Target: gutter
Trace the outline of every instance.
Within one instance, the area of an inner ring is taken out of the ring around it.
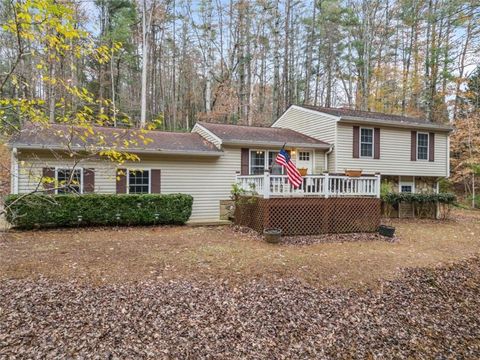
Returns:
[[[405,122],[389,120],[380,120],[368,118],[364,118],[351,116],[345,116],[340,118],[340,122],[345,123],[358,123],[358,122],[375,124],[403,128],[409,128],[430,129],[440,131],[449,132],[453,131],[453,127],[441,125],[430,123],[425,123]]]
[[[11,192],[13,194],[18,194],[19,188],[19,175],[18,156],[18,152],[17,148],[13,147],[11,153],[11,173],[10,177],[11,183],[10,182]]]
[[[286,142],[265,142],[261,141],[243,140],[237,140],[233,141],[224,141],[222,145],[239,146],[246,146],[244,145],[255,146],[277,147],[282,148]],[[328,149],[332,146],[328,143],[323,144],[301,143],[287,142],[287,146],[290,147],[306,148],[319,149]]]
[[[118,151],[123,151],[133,153],[143,154],[164,155],[184,155],[207,156],[211,156],[218,157],[224,155],[224,151],[198,151],[176,150],[167,150],[157,149],[153,150],[143,149],[122,149]],[[66,151],[67,148],[60,146],[55,145],[51,146],[40,145],[36,144],[19,144],[9,144],[9,147],[13,149],[21,149],[44,150],[53,150]],[[71,149],[78,151],[83,151],[87,152],[92,151],[98,151],[107,150],[110,148],[98,148],[90,147],[92,148],[75,146]]]

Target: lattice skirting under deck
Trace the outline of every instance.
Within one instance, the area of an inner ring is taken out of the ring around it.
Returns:
[[[363,197],[335,198],[274,198],[266,199],[258,197],[242,199],[237,205],[235,211],[235,224],[249,227],[261,233],[265,228],[281,228],[283,235],[310,235],[330,233],[371,232],[377,231],[380,224],[381,212],[381,204],[380,199]]]

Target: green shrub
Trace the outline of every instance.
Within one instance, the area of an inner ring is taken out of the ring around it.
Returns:
[[[390,192],[382,195],[382,200],[388,204],[395,205],[404,202],[421,204],[432,203],[449,204],[454,204],[456,201],[456,196],[451,193],[434,193],[430,194],[418,193],[396,193]]]
[[[103,226],[116,225],[139,225],[170,224],[183,224],[188,221],[192,211],[193,198],[189,195],[183,194],[173,194],[163,195],[159,194],[131,195],[123,194],[119,195],[113,194],[86,194],[84,195],[31,195],[22,197],[22,195],[9,195],[5,200],[5,206],[7,210],[7,220],[16,227],[27,229],[39,227]]]
[[[476,209],[480,208],[480,195],[476,195],[475,198],[475,207]],[[472,199],[473,197],[471,195],[467,197],[467,208],[471,208],[472,203]]]

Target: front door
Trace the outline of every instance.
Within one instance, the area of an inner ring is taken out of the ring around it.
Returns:
[[[299,150],[297,154],[296,164],[297,168],[304,168],[308,169],[306,174],[313,174],[313,155],[311,151]]]

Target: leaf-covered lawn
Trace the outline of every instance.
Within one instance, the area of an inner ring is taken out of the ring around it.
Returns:
[[[352,287],[374,286],[379,279],[394,279],[401,269],[415,267],[433,267],[471,257],[480,252],[480,212],[456,211],[453,220],[447,222],[424,220],[394,220],[399,239],[393,243],[383,241],[376,236],[340,235],[339,239],[319,237],[324,243],[316,243],[311,238],[289,239],[289,243],[315,243],[308,245],[270,245],[251,235],[236,231],[229,227],[177,227],[98,229],[65,229],[50,231],[22,232],[11,232],[0,238],[0,279],[45,277],[60,280],[71,280],[84,281],[89,284],[120,283],[145,280],[206,280],[219,278],[239,283],[252,279],[295,279],[316,286],[330,285]],[[370,241],[349,242],[345,240],[357,240],[356,236]]]
[[[289,245],[269,245],[251,234],[242,233],[229,228],[184,228],[90,229],[8,233],[0,242],[0,357],[39,358],[219,358],[232,359],[255,358],[302,359],[309,358],[480,358],[480,257],[480,228],[478,212],[457,212],[454,221],[445,222],[408,220],[393,221],[398,230],[399,240],[392,244],[372,235],[288,239]]]
[[[260,281],[248,280],[238,286],[220,280],[204,282],[178,281],[159,282],[155,280],[133,284],[95,286],[80,284],[74,281],[60,282],[49,280],[0,280],[0,357],[39,358],[171,358],[188,359],[211,358],[234,359],[254,358],[258,359],[373,358],[379,359],[394,358],[440,358],[478,359],[480,355],[480,258],[466,262],[443,268],[408,271],[394,281],[385,283],[377,290],[318,289],[293,280]]]

